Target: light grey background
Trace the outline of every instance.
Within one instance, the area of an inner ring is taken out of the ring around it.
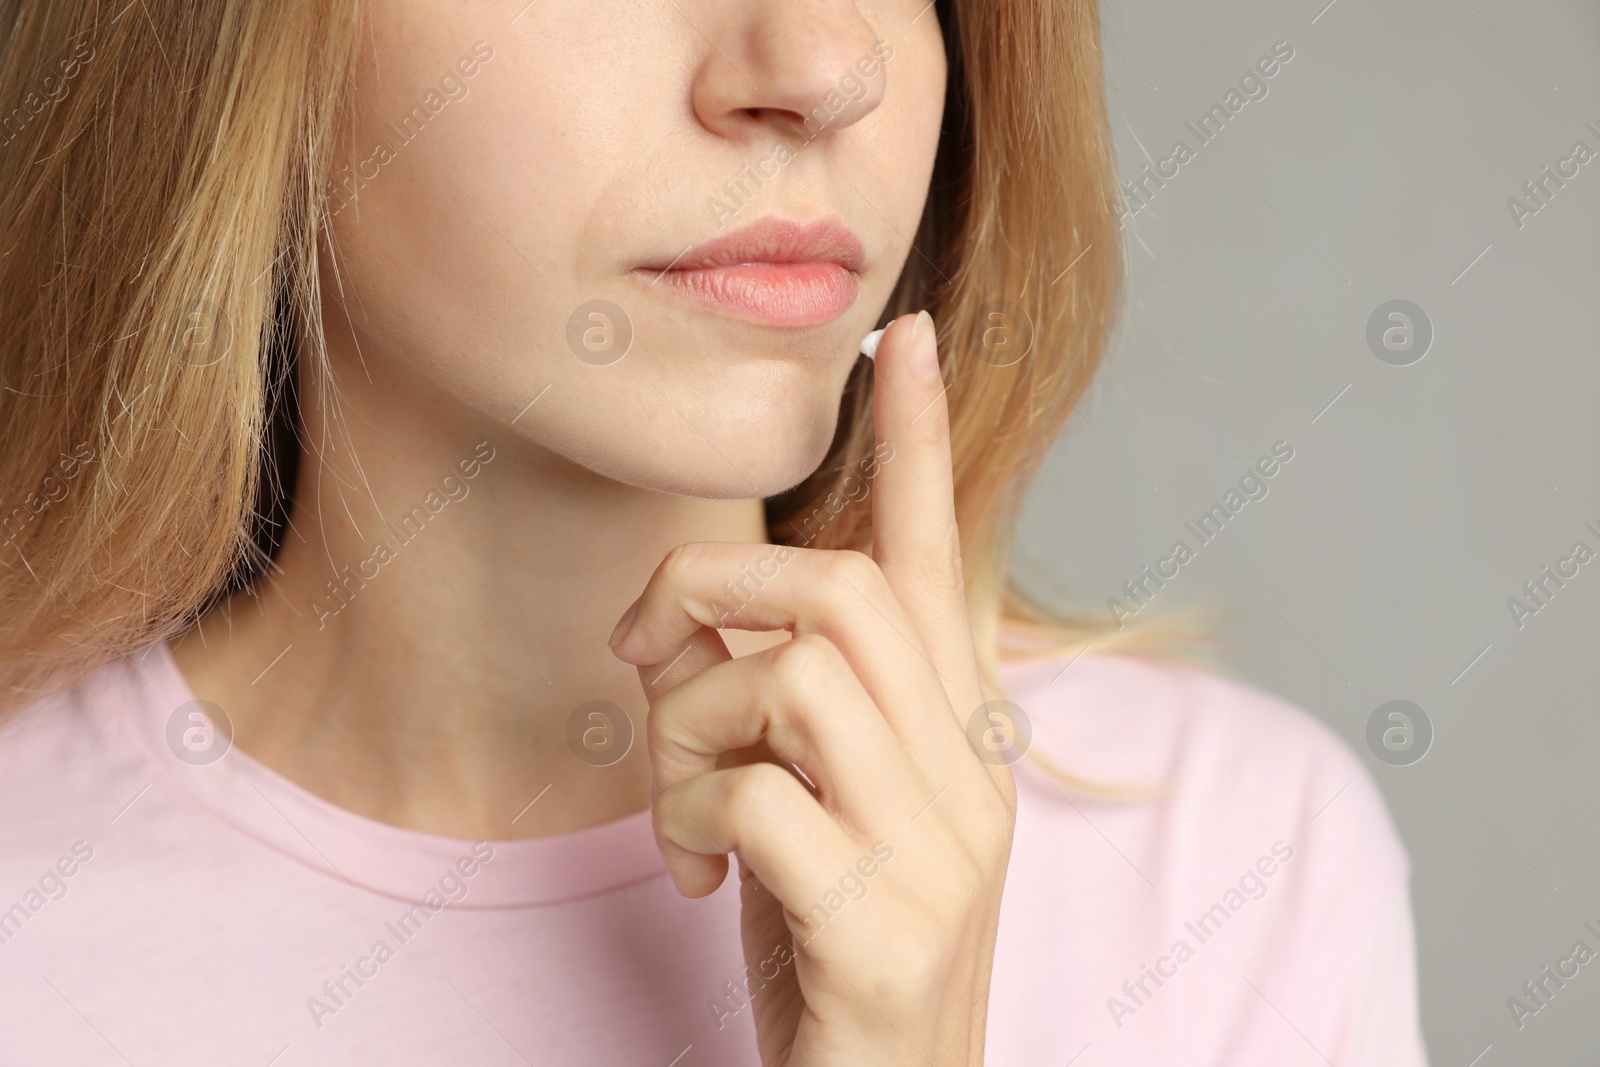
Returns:
[[[1195,121],[1281,39],[1295,56],[1128,224],[1128,296],[1106,366],[1039,478],[1025,512],[1015,572],[1056,606],[1098,611],[1280,439],[1294,445],[1294,461],[1160,592],[1152,608],[1203,604],[1224,610],[1233,672],[1319,715],[1369,764],[1412,857],[1424,1028],[1434,1065],[1589,1065],[1600,1061],[1600,961],[1592,962],[1519,1032],[1505,1002],[1562,955],[1600,918],[1600,559],[1589,564],[1519,630],[1506,602],[1581,539],[1600,551],[1600,462],[1597,299],[1600,295],[1600,157],[1587,165],[1518,229],[1506,202],[1581,140],[1600,153],[1600,44],[1600,3],[1578,0],[1299,0],[1291,3],[1107,0],[1102,37],[1118,156],[1125,175],[1167,152]],[[1413,766],[1388,766],[1370,754],[1364,728],[1375,707],[1396,697],[1420,704],[1437,730],[1431,751]],[[1435,325],[1431,351],[1410,367],[1381,363],[1365,342],[1369,314],[1397,297],[1420,304]]]

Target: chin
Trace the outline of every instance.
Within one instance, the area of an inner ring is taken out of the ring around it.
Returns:
[[[749,397],[729,398],[719,408],[716,397],[674,398],[683,414],[693,419],[693,425],[670,411],[671,419],[642,418],[596,441],[588,432],[574,439],[542,440],[542,444],[593,473],[614,482],[671,495],[711,499],[767,498],[791,488],[812,474],[828,456],[838,418],[839,398],[837,394],[806,399],[791,392],[760,400]]]

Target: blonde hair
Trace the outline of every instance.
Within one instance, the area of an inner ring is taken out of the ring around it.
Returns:
[[[0,585],[0,704],[12,705],[172,632],[207,602],[250,550],[265,425],[283,373],[273,356],[278,295],[285,293],[302,323],[315,304],[317,218],[344,76],[335,50],[316,43],[354,38],[354,16],[310,0],[205,3],[147,2],[125,8],[112,25],[89,0],[0,0],[0,208]]]
[[[145,0],[105,23],[91,0],[0,0],[0,100],[21,103],[0,116],[0,632],[0,707],[19,702],[181,629],[211,600],[264,565],[262,516],[282,493],[268,444],[273,418],[282,419],[292,357],[324,373],[316,266],[338,113],[345,104],[359,21],[355,3]],[[1095,370],[1115,314],[1121,261],[1094,2],[939,0],[951,66],[945,125],[927,210],[887,317],[926,306],[938,320],[950,407],[957,508],[980,657],[992,681],[999,659],[1087,646],[1132,647],[1129,629],[1056,617],[1006,585],[1006,563],[1022,492]],[[862,363],[846,388],[834,450],[812,478],[767,503],[772,540],[797,544],[803,523],[872,447],[870,380]],[[866,509],[848,509],[809,542],[823,547],[866,546]],[[1012,360],[1024,334],[1032,350]]]

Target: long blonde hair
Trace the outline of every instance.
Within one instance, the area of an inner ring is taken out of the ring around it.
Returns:
[[[208,603],[264,565],[263,513],[282,503],[269,431],[284,418],[294,358],[325,370],[316,277],[336,119],[347,98],[359,20],[355,3],[145,0],[110,20],[94,0],[0,0],[0,101],[19,102],[0,122],[0,709],[36,696],[103,662],[178,632]],[[1121,265],[1096,16],[1093,0],[939,0],[951,67],[945,124],[927,211],[887,317],[926,305],[938,320],[950,402],[957,507],[980,656],[992,680],[1000,658],[1126,640],[1114,627],[1056,618],[1006,585],[1007,558],[1022,492],[1095,370],[1114,317]],[[811,479],[767,503],[773,541],[866,547],[866,509],[849,509],[812,539],[800,528],[872,446],[870,379],[861,364],[846,390],[834,450]]]

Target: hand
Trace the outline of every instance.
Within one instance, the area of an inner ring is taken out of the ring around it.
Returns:
[[[656,790],[653,815],[658,844],[679,892],[695,898],[713,892],[727,875],[730,851],[740,857],[745,973],[726,1000],[729,1013],[753,1009],[761,1061],[766,1065],[981,1064],[996,924],[1014,824],[1015,788],[1006,766],[981,760],[967,741],[967,723],[984,702],[967,613],[953,500],[948,417],[932,319],[925,314],[898,318],[881,340],[876,360],[874,418],[881,460],[871,484],[873,555],[735,543],[686,543],[668,554],[619,628],[616,656],[639,667],[649,704],[648,737]],[[789,631],[793,639],[760,653],[733,659],[715,626]],[[729,597],[728,581],[743,586],[742,603]]]

